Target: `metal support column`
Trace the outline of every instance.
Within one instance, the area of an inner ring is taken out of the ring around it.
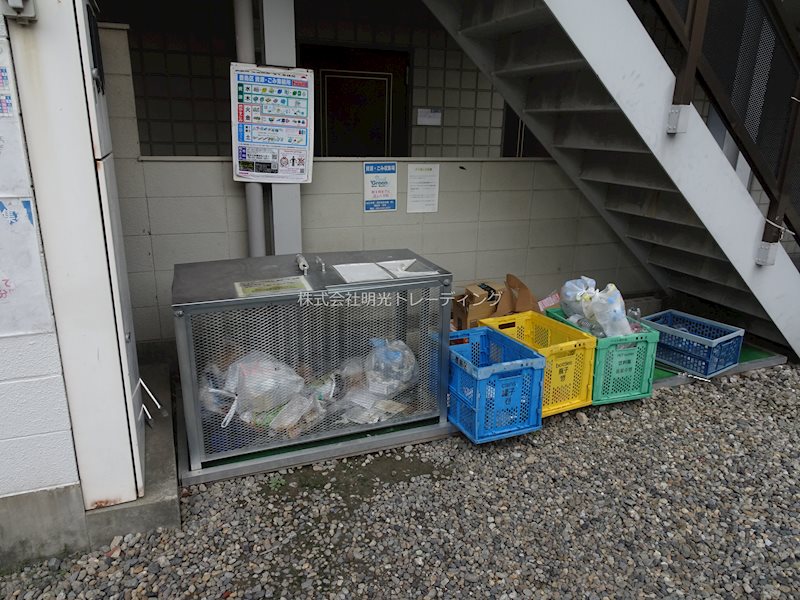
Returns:
[[[266,256],[265,216],[263,187],[261,183],[249,182],[245,184],[248,231],[248,241],[249,257]],[[255,64],[254,24],[251,0],[234,0],[234,8],[237,61],[242,63]]]
[[[264,44],[264,63],[270,65],[288,67],[296,67],[294,0],[262,0],[262,16]],[[273,240],[273,249],[275,254],[294,254],[302,251],[301,201],[299,184],[271,184],[271,209]]]

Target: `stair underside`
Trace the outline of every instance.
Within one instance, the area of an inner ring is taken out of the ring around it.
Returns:
[[[735,309],[763,335],[782,342],[782,336],[707,230],[610,95],[541,0],[475,0],[471,1],[423,0],[493,83],[509,104],[660,285],[668,292],[696,297]]]

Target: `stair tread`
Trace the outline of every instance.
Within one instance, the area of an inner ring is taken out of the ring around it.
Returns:
[[[620,152],[639,154],[650,154],[650,150],[643,146],[632,144],[622,140],[611,141],[606,144],[588,139],[582,139],[575,137],[569,137],[553,143],[555,147],[567,149]]]
[[[533,7],[520,11],[461,28],[459,34],[473,38],[493,38],[517,32],[524,31],[534,26],[542,24],[552,20],[552,16],[544,4],[538,4]]]
[[[564,104],[551,106],[547,105],[525,108],[524,111],[531,114],[542,113],[575,113],[579,112],[584,113],[613,112],[617,112],[620,110],[618,106],[613,104],[574,103],[576,104]]]
[[[681,247],[686,251],[699,256],[725,261],[728,258],[719,250],[712,247],[706,247],[699,244],[686,244]],[[650,232],[642,231],[628,231],[625,235],[632,239],[656,245],[672,248],[677,247],[666,240],[658,238]]]
[[[649,263],[668,270],[705,280],[720,285],[744,292],[749,292],[749,288],[729,262],[710,258],[697,260],[697,256],[678,248],[673,248],[661,246],[654,249],[648,258]]]
[[[582,58],[568,58],[561,60],[551,60],[536,64],[519,64],[515,66],[505,67],[493,72],[492,75],[496,77],[513,78],[523,78],[538,74],[558,71],[560,72],[584,68],[589,64]]]
[[[705,231],[705,226],[698,220],[691,220],[687,218],[680,217],[656,210],[648,210],[642,205],[638,206],[632,203],[616,203],[612,201],[607,201],[605,205],[606,209],[613,212],[672,223],[695,228]]]
[[[678,191],[675,186],[661,178],[656,177],[652,177],[646,174],[627,172],[621,172],[613,173],[607,169],[596,167],[585,168],[580,172],[579,176],[582,180],[635,187],[672,192]]]
[[[671,289],[722,305],[762,319],[769,319],[767,314],[749,291],[742,291],[688,275],[679,274],[670,276],[669,285]]]

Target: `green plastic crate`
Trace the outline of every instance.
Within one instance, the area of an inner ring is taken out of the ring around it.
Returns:
[[[597,405],[607,404],[649,397],[652,393],[656,353],[660,332],[640,323],[645,331],[624,336],[597,339],[594,374],[592,404]],[[561,308],[551,308],[546,310],[546,316],[580,329],[568,320]]]

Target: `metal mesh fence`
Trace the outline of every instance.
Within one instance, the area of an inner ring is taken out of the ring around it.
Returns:
[[[441,321],[442,301],[439,287],[426,287],[402,291],[372,292],[372,297],[315,305],[287,302],[216,310],[189,315],[197,418],[206,460],[305,443],[438,416],[439,364],[441,349]],[[395,385],[391,377],[370,366],[368,358],[378,340],[403,341],[416,359],[416,376],[397,376]],[[239,398],[233,407],[235,390]]]
[[[798,78],[798,73],[771,20],[760,0],[711,0],[703,51],[716,75],[729,94],[730,99],[750,138],[757,144],[773,174],[777,173],[786,143],[791,107],[791,96]]]

